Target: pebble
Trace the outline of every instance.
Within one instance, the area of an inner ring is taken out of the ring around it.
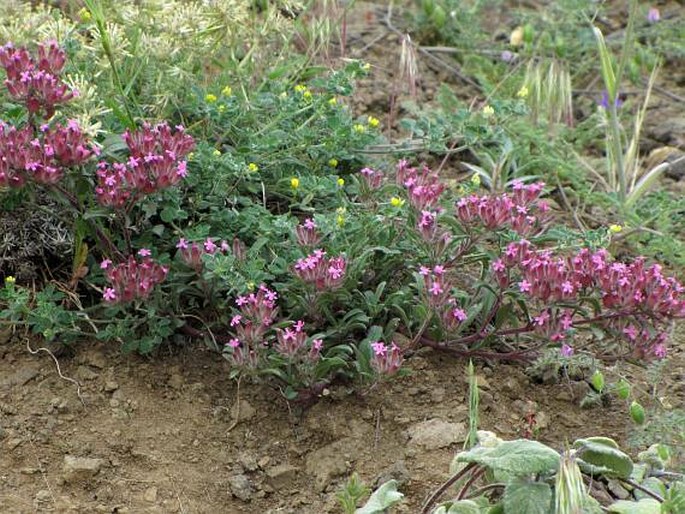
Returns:
[[[157,487],[152,486],[147,489],[144,493],[143,498],[146,502],[153,503],[157,502],[157,498],[158,492]]]
[[[254,490],[247,476],[243,474],[239,474],[229,477],[228,481],[231,494],[242,501],[250,501],[254,494]]]
[[[427,450],[433,450],[447,447],[453,444],[464,441],[468,431],[466,423],[452,423],[436,418],[435,418],[412,425],[407,432],[410,439],[410,445],[420,446]]]

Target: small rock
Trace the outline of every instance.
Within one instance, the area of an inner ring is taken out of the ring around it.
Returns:
[[[430,394],[431,396],[431,401],[434,403],[440,403],[444,400],[446,392],[445,389],[446,388],[438,387],[432,390]]]
[[[41,503],[47,502],[51,500],[52,498],[50,491],[46,490],[39,490],[36,495],[35,497],[35,501]]]
[[[26,475],[31,475],[36,474],[40,472],[40,469],[38,468],[24,467],[26,468],[21,468],[20,473]]]
[[[236,417],[239,422],[250,420],[256,415],[256,410],[248,401],[240,399],[238,403],[234,404],[231,410],[231,415],[232,419],[236,420]]]
[[[106,356],[101,349],[93,348],[88,351],[82,354],[80,361],[85,364],[89,366],[94,367],[98,369],[104,369],[107,364],[107,360]]]
[[[247,476],[240,474],[231,476],[228,480],[230,492],[239,499],[243,501],[250,501],[254,493],[254,490]]]
[[[399,460],[389,467],[383,470],[377,477],[374,483],[374,488],[378,487],[389,480],[396,480],[399,486],[406,484],[411,479],[411,475],[407,469],[404,460]]]
[[[297,476],[300,470],[298,467],[287,464],[281,464],[270,467],[266,470],[266,474],[269,478],[269,485],[275,490],[281,489],[289,485]]]
[[[8,440],[6,444],[9,449],[9,450],[13,450],[23,443],[23,439],[19,438],[13,438]]]
[[[73,482],[89,478],[95,476],[105,464],[104,459],[93,458],[77,457],[67,455],[64,457],[63,470],[63,477],[66,482]]]
[[[110,393],[115,391],[120,388],[119,387],[118,383],[114,381],[107,381],[104,387],[104,391]]]
[[[464,441],[468,431],[466,423],[450,423],[437,418],[418,423],[408,429],[408,434],[410,438],[410,444],[420,446],[428,450],[433,450],[446,447],[456,443]]]
[[[305,468],[307,473],[315,478],[314,486],[317,491],[323,492],[334,478],[348,473],[350,465],[349,460],[350,456],[358,453],[357,442],[354,438],[344,438],[311,452],[307,455]]]
[[[538,410],[535,414],[535,416],[536,428],[543,429],[544,429],[548,428],[549,424],[549,417],[546,412]]]
[[[180,390],[184,384],[184,380],[183,376],[177,373],[173,373],[170,377],[167,382],[168,386],[175,390]]]
[[[158,492],[157,487],[152,486],[147,489],[146,490],[143,496],[143,499],[147,502],[151,503],[155,503],[157,500],[157,496]]]
[[[97,379],[99,375],[87,367],[82,365],[77,368],[76,374],[78,378],[85,381],[89,381]]]
[[[242,468],[248,471],[254,471],[258,469],[258,464],[254,455],[250,453],[243,453],[238,456],[238,461]]]

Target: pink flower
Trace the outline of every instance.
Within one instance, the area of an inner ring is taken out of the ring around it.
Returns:
[[[562,356],[567,358],[572,356],[574,353],[574,348],[569,345],[565,343],[561,346],[560,354],[562,355]]]
[[[526,280],[524,280],[519,283],[519,288],[520,292],[530,292],[531,290],[531,283]]]
[[[218,249],[217,245],[213,242],[211,238],[207,238],[205,242],[204,243],[204,248],[207,253],[212,254]]]
[[[462,322],[466,320],[468,316],[467,315],[466,311],[460,308],[456,308],[452,310],[452,315],[457,321]]]
[[[114,288],[105,288],[104,291],[103,295],[103,299],[108,302],[112,302],[116,301],[117,297],[117,296],[116,292]]]
[[[372,342],[371,346],[374,352],[375,356],[382,356],[386,355],[387,351],[387,347],[386,346],[383,342],[378,341],[373,343]]]
[[[233,316],[230,322],[230,326],[233,327],[239,325],[242,319],[242,316],[238,314]]]
[[[109,259],[104,259],[100,264],[100,268],[104,270],[108,269],[108,268],[112,263],[113,262]]]
[[[653,351],[654,355],[659,359],[664,359],[667,355],[667,350],[665,345],[661,343],[658,344],[653,347]]]
[[[187,249],[188,247],[188,242],[186,239],[182,238],[180,238],[176,246],[176,248],[181,249]]]
[[[139,256],[144,257],[148,257],[152,254],[150,250],[145,248],[141,248],[137,253]]]

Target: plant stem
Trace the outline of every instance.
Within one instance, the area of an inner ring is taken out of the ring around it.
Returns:
[[[432,506],[446,490],[472,470],[477,467],[477,463],[469,463],[468,465],[451,477],[436,490],[428,499],[424,504],[421,511],[421,514],[428,514]]]

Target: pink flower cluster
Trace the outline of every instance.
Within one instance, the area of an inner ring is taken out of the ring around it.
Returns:
[[[373,353],[371,360],[371,366],[379,375],[386,376],[391,376],[397,373],[401,367],[403,360],[402,353],[400,349],[394,342],[389,346],[380,341],[378,341],[371,344],[371,346]]]
[[[230,323],[231,328],[235,331],[238,337],[237,339],[251,346],[265,343],[264,339],[264,335],[274,322],[278,312],[277,302],[279,294],[262,284],[255,293],[237,297],[235,304],[239,309],[239,314],[234,315]]]
[[[499,195],[487,195],[481,196],[473,195],[460,199],[456,205],[456,214],[461,223],[467,228],[479,225],[491,230],[502,228],[508,226],[521,235],[527,235],[538,231],[549,209],[548,203],[538,200],[544,186],[543,181],[527,185],[518,180],[513,183],[512,192]]]
[[[298,259],[294,267],[294,272],[299,278],[308,283],[314,284],[317,290],[335,290],[341,286],[345,277],[347,263],[344,257],[337,257],[329,258],[323,250],[317,249],[311,254],[304,258]]]
[[[189,242],[184,238],[180,238],[176,246],[182,259],[188,266],[192,268],[199,274],[203,268],[203,258],[204,254],[213,255],[217,253],[226,253],[230,250],[230,246],[224,239],[217,245],[212,238],[208,237],[203,243]],[[233,245],[236,245],[235,240]]]
[[[146,299],[150,294],[156,285],[164,281],[168,273],[168,268],[157,263],[152,259],[150,249],[141,249],[138,253],[140,260],[131,255],[126,262],[115,265],[108,259],[103,260],[100,267],[106,271],[106,278],[110,285],[104,289],[103,298],[106,302],[117,303],[125,303],[137,299]]]
[[[439,203],[440,197],[446,187],[444,183],[440,180],[438,173],[432,171],[425,165],[419,170],[410,166],[406,160],[401,160],[397,166],[396,180],[398,184],[406,188],[410,204],[416,209],[420,211],[435,210]]]
[[[445,328],[449,330],[456,330],[468,317],[466,311],[459,306],[454,298],[450,298],[452,287],[447,278],[446,273],[446,268],[442,265],[436,265],[432,269],[425,266],[419,267],[419,275],[423,276],[424,286],[424,291],[427,305],[437,313],[442,321]]]
[[[177,126],[173,131],[165,122],[154,126],[145,123],[139,131],[127,131],[123,136],[131,154],[126,163],[118,163],[111,165],[105,162],[99,162],[97,172],[98,184],[95,190],[97,198],[101,205],[119,208],[144,196],[175,185],[187,175],[187,162],[183,159],[194,148],[194,139],[186,134],[182,126]]]
[[[363,178],[363,183],[369,188],[367,189],[375,190],[380,188],[382,184],[384,177],[383,173],[379,171],[366,167],[361,170],[360,173]]]
[[[317,230],[318,227],[312,218],[308,218],[296,227],[296,237],[299,245],[305,247],[314,247],[321,241],[321,237]]]
[[[71,120],[65,126],[58,124],[53,126],[43,125],[36,138],[33,128],[29,126],[19,129],[0,122],[0,187],[22,187],[28,179],[41,184],[54,184],[64,176],[64,168],[82,164],[95,152],[89,144],[75,121]]]
[[[492,262],[493,273],[501,287],[507,287],[514,279],[512,275],[515,270],[519,276],[515,284],[518,291],[546,306],[539,315],[533,318],[534,325],[553,340],[560,340],[568,330],[579,323],[569,309],[548,308],[550,303],[561,302],[565,304],[578,303],[590,297],[596,297],[606,311],[596,318],[620,336],[634,344],[639,344],[643,353],[648,350],[657,355],[665,352],[663,331],[659,327],[670,319],[685,317],[685,287],[672,277],[664,277],[661,266],[655,264],[648,267],[642,257],[628,264],[612,260],[606,250],[591,251],[585,248],[570,256],[556,256],[550,251],[537,251],[529,241],[522,240],[508,245],[502,258]]]
[[[304,330],[304,321],[300,320],[292,323],[292,328],[288,327],[284,330],[276,329],[277,337],[277,342],[274,348],[281,355],[289,359],[293,359],[302,355],[303,351],[307,349],[307,344],[308,336]],[[313,339],[309,345],[307,353],[307,358],[312,362],[317,362],[320,357],[320,353],[323,346],[323,339]]]
[[[47,120],[54,115],[56,105],[70,100],[75,96],[75,92],[62,82],[59,76],[65,63],[65,53],[54,40],[38,46],[37,60],[30,54],[26,48],[16,48],[10,43],[0,48],[0,65],[5,69],[7,77],[4,83],[12,97],[24,103],[30,114],[39,114],[44,113]]]

